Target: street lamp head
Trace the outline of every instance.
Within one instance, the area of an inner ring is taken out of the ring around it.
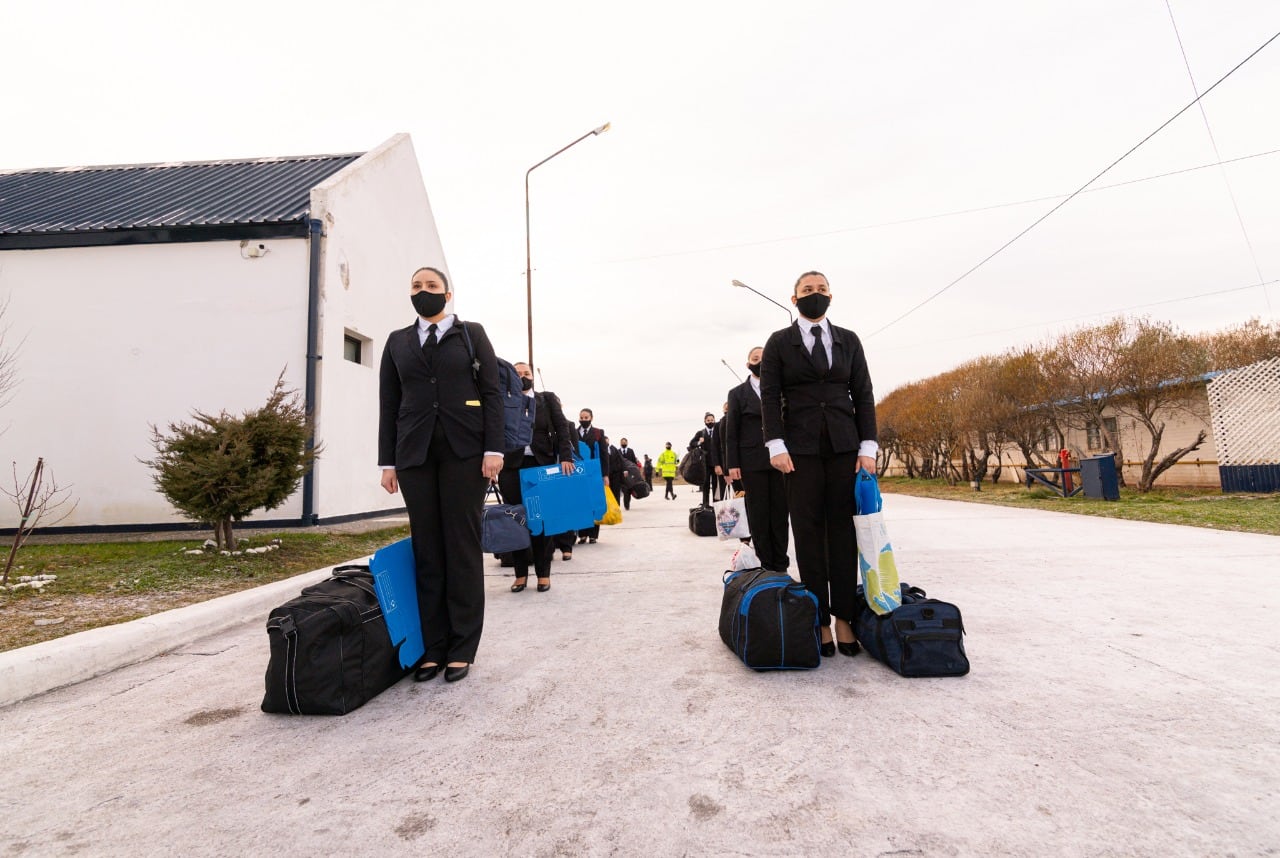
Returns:
[[[747,288],[745,284],[738,280],[735,279],[731,281],[731,285],[735,287],[742,288]]]
[[[605,132],[609,130],[611,126],[611,122],[607,122],[601,126],[594,129],[591,133],[594,135],[598,135]]]

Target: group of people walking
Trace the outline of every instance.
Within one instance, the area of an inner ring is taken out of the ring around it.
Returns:
[[[615,448],[585,407],[573,428],[554,392],[533,390],[533,368],[526,363],[514,364],[526,395],[534,400],[533,440],[522,449],[505,450],[503,404],[496,353],[483,327],[446,311],[453,294],[443,271],[425,266],[412,274],[408,296],[418,317],[412,325],[389,334],[381,359],[378,449],[382,488],[401,493],[409,516],[425,651],[413,677],[427,682],[442,672],[451,683],[465,678],[476,655],[483,625],[484,601],[481,517],[488,484],[497,482],[507,503],[520,503],[519,470],[558,463],[566,474],[573,471],[578,442],[585,448],[587,468],[598,467],[601,480],[620,505],[630,508],[630,493],[623,491],[623,473],[640,462],[624,437]],[[731,390],[720,422],[710,412],[689,446],[706,448],[709,464],[701,492],[708,504],[714,482],[718,497],[740,485],[745,497],[753,544],[763,566],[778,572],[788,570],[788,518],[796,543],[796,560],[802,582],[818,596],[823,655],[858,652],[852,629],[856,593],[856,548],[852,526],[854,477],[859,466],[874,473],[877,448],[874,397],[862,345],[853,331],[835,326],[826,317],[832,294],[825,275],[808,271],[795,282],[792,299],[802,318],[747,354],[748,380]],[[540,592],[550,589],[550,566],[556,549],[571,558],[575,535],[532,536],[530,548],[516,553],[514,593],[525,590],[531,566]],[[651,488],[655,472],[666,481],[666,498],[673,498],[678,457],[669,442],[655,463],[644,456],[643,477]],[[577,544],[597,542],[599,525],[576,533]]]

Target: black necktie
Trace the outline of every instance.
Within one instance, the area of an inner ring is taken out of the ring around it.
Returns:
[[[815,340],[813,350],[814,363],[822,374],[826,374],[830,368],[827,352],[824,346],[822,336],[822,328],[818,325],[814,325],[811,330]]]
[[[427,337],[425,339],[422,347],[425,352],[433,348],[437,345],[437,324],[429,324]]]

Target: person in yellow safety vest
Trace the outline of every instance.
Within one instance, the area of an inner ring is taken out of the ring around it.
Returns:
[[[666,480],[666,487],[664,499],[674,499],[676,495],[673,488],[673,481],[677,473],[679,460],[677,454],[673,451],[671,442],[666,442],[665,450],[658,456],[657,463],[661,477]]]

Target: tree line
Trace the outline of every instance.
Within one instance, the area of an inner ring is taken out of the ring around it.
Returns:
[[[1067,429],[1097,431],[1103,450],[1115,454],[1122,484],[1123,450],[1103,414],[1116,413],[1130,417],[1146,431],[1149,439],[1136,489],[1144,494],[1167,469],[1202,445],[1208,434],[1202,429],[1192,444],[1162,453],[1162,441],[1169,416],[1189,408],[1207,372],[1234,368],[1280,356],[1280,324],[1256,320],[1209,334],[1187,335],[1169,323],[1146,318],[1118,317],[1101,324],[1079,327],[1037,344],[971,360],[950,371],[896,388],[877,405],[882,467],[893,457],[906,469],[906,476],[975,482],[1000,479],[1000,450],[1015,447],[1030,467],[1057,467],[1056,450],[1064,446]]]

